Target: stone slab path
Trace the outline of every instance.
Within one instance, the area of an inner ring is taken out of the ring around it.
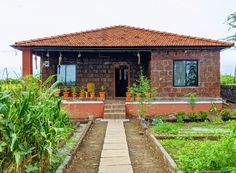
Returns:
[[[121,172],[128,173],[133,173],[133,170],[131,164],[128,148],[125,132],[124,125],[122,120],[108,120],[108,123],[105,138],[101,155],[100,163],[99,168],[99,173],[123,173]]]

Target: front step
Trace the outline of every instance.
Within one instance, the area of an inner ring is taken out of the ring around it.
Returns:
[[[125,107],[125,101],[121,100],[106,100],[105,103],[104,114],[104,118],[109,119],[124,119],[126,118]]]

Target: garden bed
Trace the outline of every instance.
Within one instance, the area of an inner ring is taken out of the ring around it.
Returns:
[[[92,124],[92,121],[87,122],[89,123],[83,124],[81,123],[76,129],[71,138],[67,140],[64,146],[59,149],[58,156],[60,159],[61,157],[63,161],[64,160],[57,169],[56,172],[57,173],[61,173],[66,172],[75,156],[76,153],[78,149],[86,135]]]
[[[229,172],[236,169],[236,150],[234,142],[235,140],[235,134],[230,133],[230,129],[235,128],[235,121],[229,121],[231,122],[215,123],[206,122],[202,123],[168,123],[173,125],[171,125],[162,129],[158,129],[157,131],[153,128],[146,130],[146,134],[150,142],[158,152],[161,152],[166,164],[171,172],[211,172],[213,169],[213,172]],[[208,129],[208,130],[202,133],[192,133],[192,129],[193,128]],[[212,133],[220,135],[211,140],[207,139],[211,137]],[[221,129],[224,133],[214,133],[214,129]],[[145,124],[142,128],[147,129]],[[183,128],[187,129],[191,129],[186,131]],[[163,139],[157,140],[158,137]],[[183,138],[183,131],[185,135]],[[208,132],[209,128],[211,133]],[[156,132],[154,135],[154,131]]]

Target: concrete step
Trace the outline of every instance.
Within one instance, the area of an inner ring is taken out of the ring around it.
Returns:
[[[125,105],[119,104],[109,105],[111,104],[105,104],[105,110],[106,108],[109,109],[116,109],[119,108],[117,109],[121,108],[125,108]]]
[[[125,104],[125,100],[105,100],[105,104]]]
[[[104,114],[104,118],[107,119],[125,119],[126,117],[126,115],[124,114]]]
[[[114,109],[110,108],[108,108],[106,109],[105,107],[104,112],[108,113],[117,112],[125,112],[125,108],[112,108]]]

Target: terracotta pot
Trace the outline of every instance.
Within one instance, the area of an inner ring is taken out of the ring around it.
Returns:
[[[90,97],[93,98],[95,97],[95,93],[90,93]]]
[[[137,100],[135,101],[139,101],[141,98],[141,93],[136,93],[135,99]]]
[[[69,92],[65,91],[64,90],[63,95],[64,98],[68,98],[69,96]]]
[[[151,98],[151,93],[149,92],[145,92],[146,99],[147,98]]]
[[[75,98],[77,97],[77,93],[76,92],[72,92],[72,97]]]
[[[80,94],[79,92],[80,98],[84,98],[84,94],[86,94],[84,92],[80,92]]]
[[[99,92],[99,95],[101,99],[105,100],[105,92]]]
[[[126,92],[126,101],[130,101],[131,99],[131,93],[130,92]]]

